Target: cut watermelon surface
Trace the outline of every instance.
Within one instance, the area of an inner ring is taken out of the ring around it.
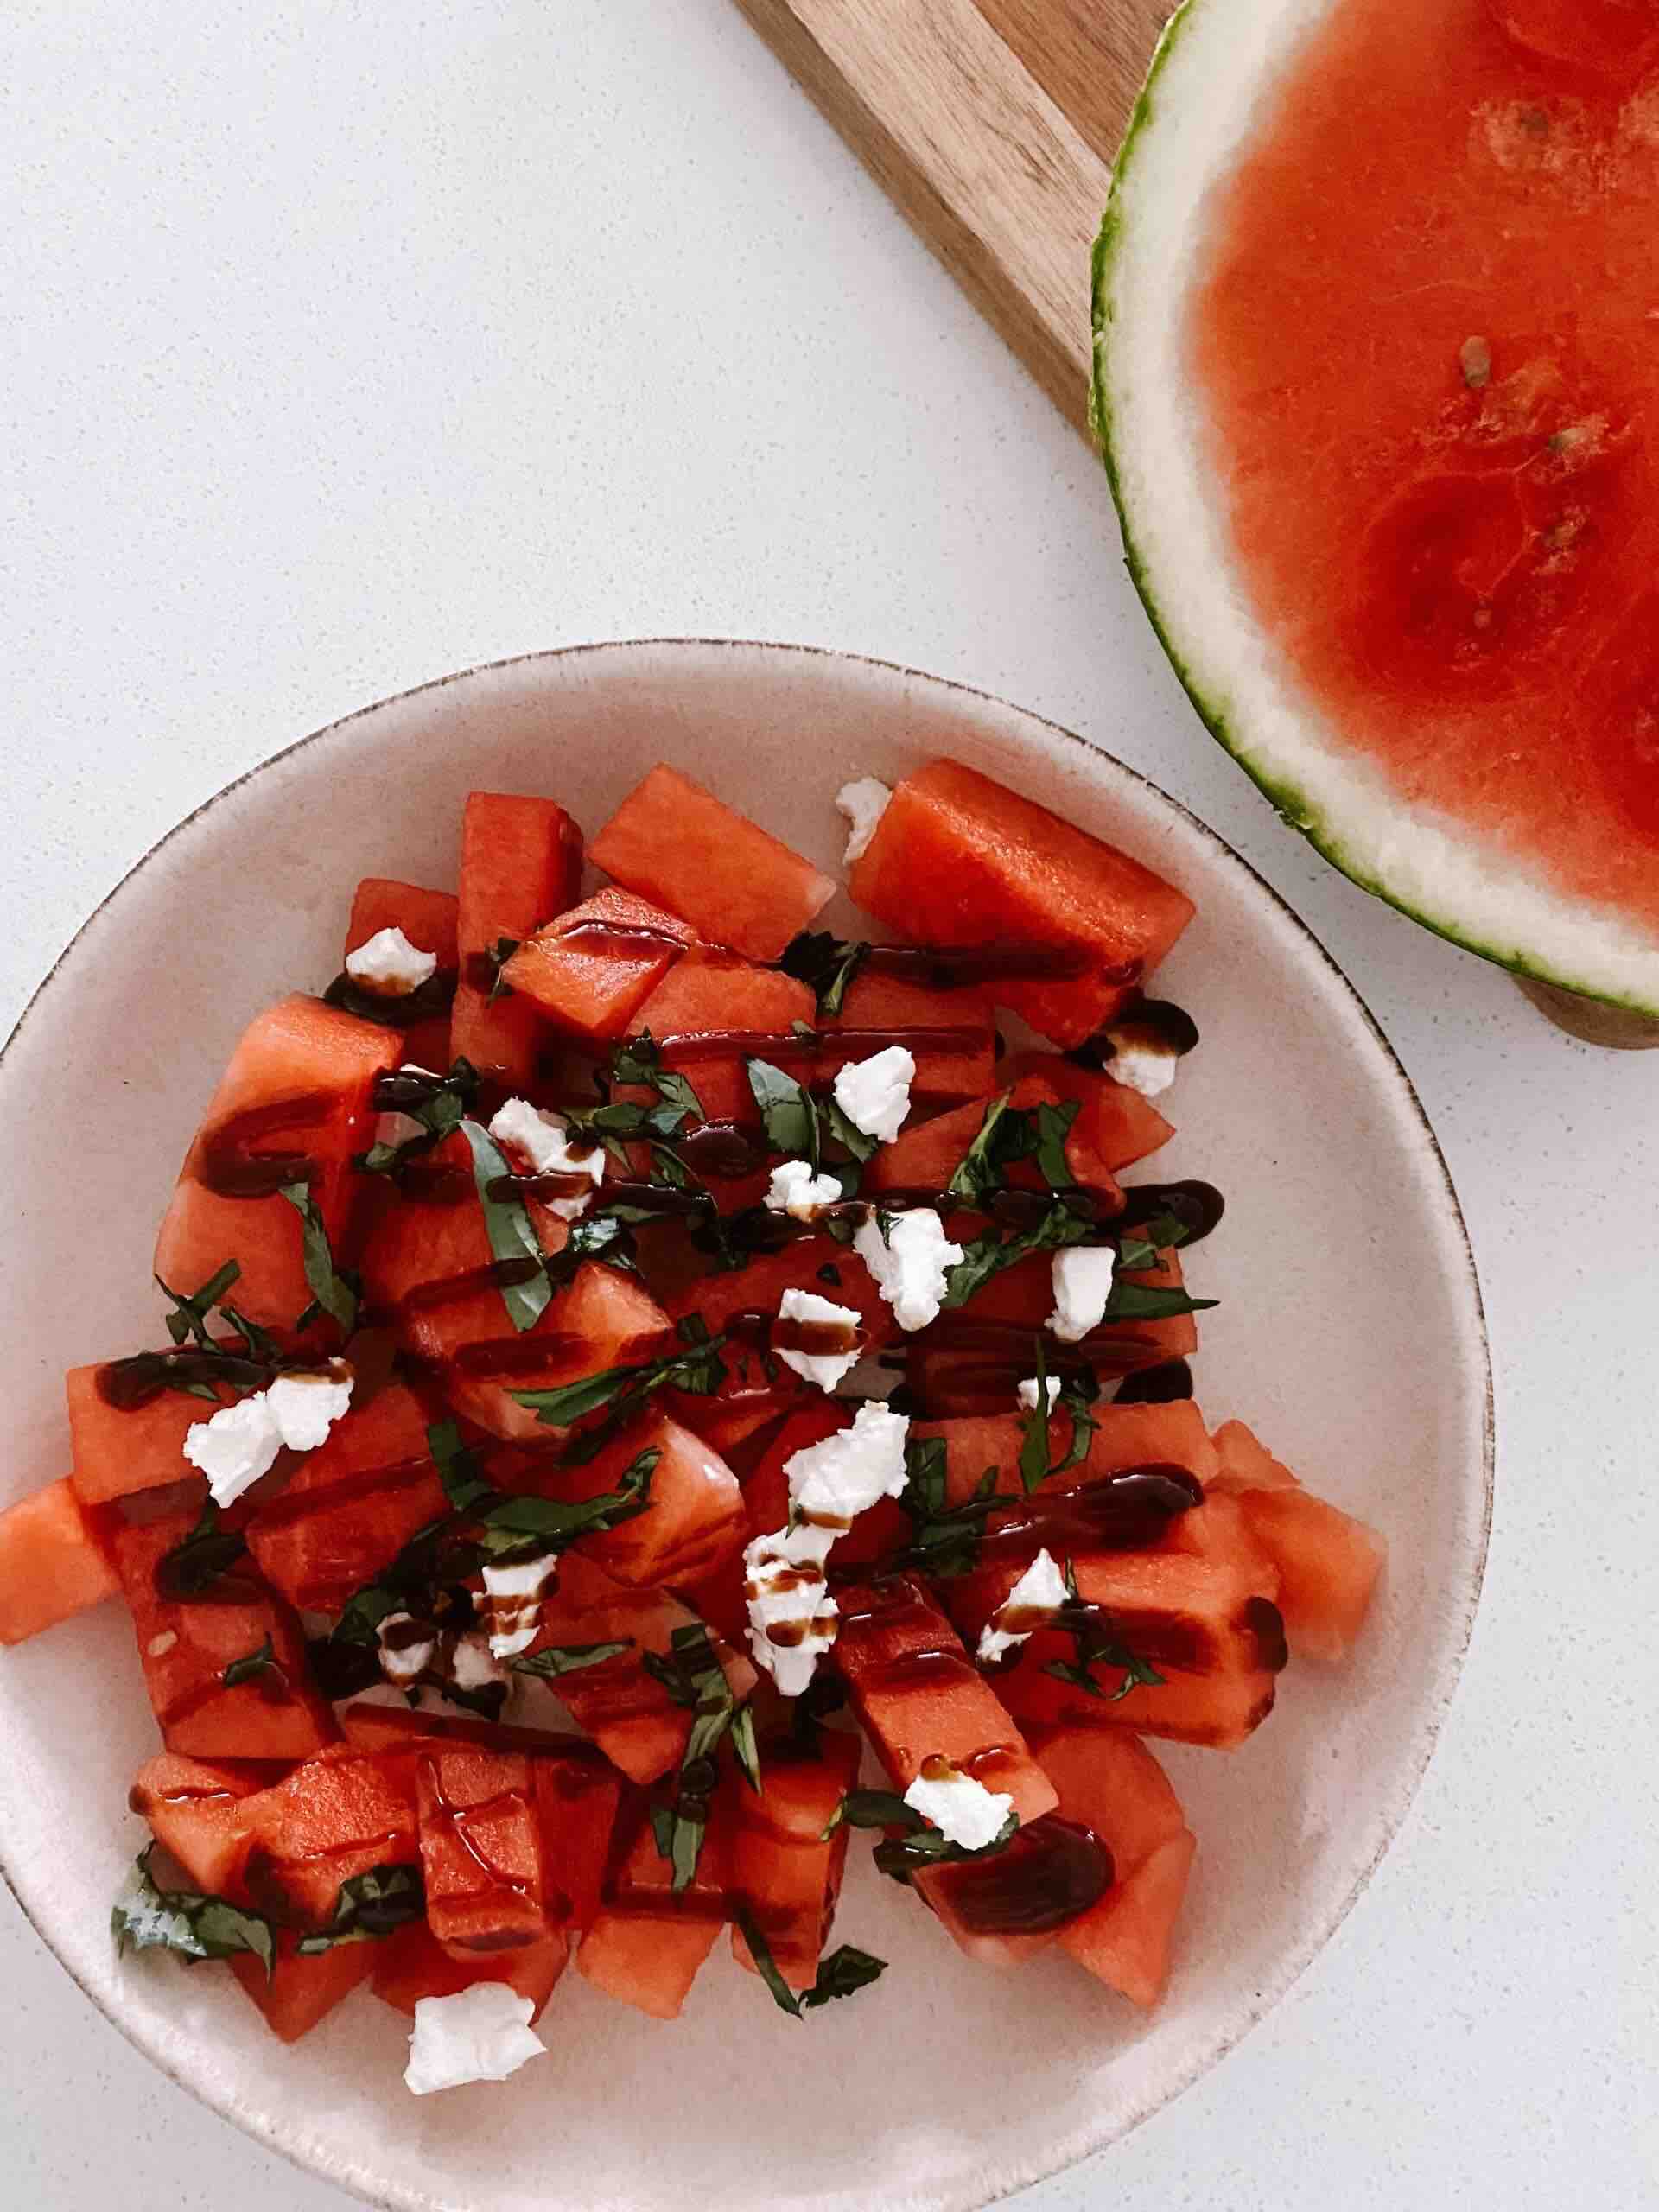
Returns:
[[[1199,712],[1287,817],[1357,880],[1459,943],[1521,971],[1652,1014],[1659,1008],[1659,454],[1653,410],[1651,229],[1659,148],[1647,119],[1659,94],[1659,46],[1651,7],[1611,0],[1263,0],[1244,48],[1224,0],[1191,0],[1170,28],[1118,165],[1095,264],[1096,410],[1141,593]]]
[[[66,1378],[73,1471],[0,1516],[0,1643],[30,1637],[119,1589],[163,1745],[130,1784],[172,1892],[174,1946],[230,1928],[232,1971],[278,2038],[299,2037],[363,1984],[400,2012],[500,1983],[541,2013],[573,1956],[588,1986],[655,2020],[677,2018],[710,1956],[750,1971],[753,2002],[791,2011],[855,1994],[883,1970],[855,1942],[828,1948],[847,1870],[871,1847],[945,1943],[1003,1971],[1058,1948],[1140,2005],[1163,1989],[1195,1842],[1145,1737],[1234,1750],[1271,1713],[1287,1649],[1339,1661],[1357,1638],[1382,1562],[1373,1532],[1307,1491],[1243,1423],[1209,1424],[1179,1366],[1114,1403],[1113,1385],[1199,1350],[1183,1255],[1223,1214],[1209,1185],[1119,1182],[1173,1135],[1162,1111],[1103,1070],[1136,1020],[1192,1022],[1140,993],[1192,908],[1143,864],[948,760],[900,784],[853,880],[870,913],[914,944],[876,946],[809,930],[830,886],[800,856],[668,767],[647,776],[594,843],[611,882],[580,902],[581,834],[553,799],[475,793],[466,812],[458,899],[387,874],[356,887],[347,948],[394,926],[457,973],[452,1063],[431,1027],[405,1033],[376,1007],[291,997],[251,1025],[214,1098],[162,1231],[168,1348],[76,1365]],[[1046,1041],[1007,1052],[995,1007],[1024,1012]],[[514,1133],[486,1133],[508,1093]]]

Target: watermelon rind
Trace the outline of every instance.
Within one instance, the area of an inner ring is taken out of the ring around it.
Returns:
[[[1395,790],[1381,772],[1342,745],[1254,617],[1237,576],[1181,353],[1186,301],[1204,249],[1204,197],[1226,170],[1305,37],[1343,0],[1186,0],[1166,25],[1128,124],[1093,255],[1091,417],[1121,523],[1128,572],[1175,672],[1203,721],[1294,829],[1356,884],[1441,937],[1515,973],[1659,1020],[1659,939],[1624,913],[1560,889],[1535,862],[1483,843],[1479,831]]]

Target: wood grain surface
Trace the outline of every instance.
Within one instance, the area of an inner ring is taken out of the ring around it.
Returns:
[[[1065,413],[1085,431],[1090,348],[1089,262],[1109,182],[1110,163],[1168,9],[1162,0],[737,0],[742,10]]]

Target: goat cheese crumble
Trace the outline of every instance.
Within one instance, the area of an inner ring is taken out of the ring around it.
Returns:
[[[783,1293],[779,1307],[779,1320],[836,1325],[853,1339],[846,1351],[813,1352],[780,1344],[775,1348],[775,1355],[786,1367],[827,1392],[834,1390],[860,1358],[861,1317],[857,1310],[841,1305],[810,1292],[791,1287]]]
[[[911,1109],[910,1090],[917,1071],[914,1057],[902,1045],[889,1046],[863,1060],[846,1062],[837,1071],[833,1086],[836,1103],[861,1133],[887,1143],[894,1141]]]
[[[601,1147],[572,1151],[569,1140],[569,1124],[563,1116],[538,1109],[519,1096],[507,1100],[490,1121],[488,1133],[500,1146],[526,1162],[534,1174],[565,1173],[588,1177],[589,1187],[581,1193],[542,1201],[562,1220],[575,1220],[589,1206],[604,1174],[607,1158]]]
[[[1046,1325],[1062,1343],[1077,1344],[1102,1324],[1114,1283],[1117,1255],[1110,1246],[1077,1246],[1058,1252],[1052,1260],[1052,1274],[1055,1306]]]
[[[378,996],[407,996],[425,984],[437,970],[438,957],[415,946],[398,926],[391,926],[378,932],[346,956],[344,969],[352,980]]]
[[[893,794],[891,788],[874,777],[855,779],[842,785],[836,793],[836,805],[849,824],[849,832],[843,857],[845,865],[849,867],[866,853]]]
[[[989,1791],[976,1780],[951,1767],[943,1760],[930,1760],[920,1775],[904,1793],[904,1802],[922,1815],[950,1842],[968,1851],[982,1850],[997,1839],[1014,1806],[1011,1796]],[[943,1769],[944,1772],[930,1774],[929,1769]]]
[[[886,1230],[874,1213],[857,1229],[853,1245],[904,1331],[914,1332],[930,1325],[941,1311],[949,1270],[964,1259],[964,1250],[945,1236],[939,1214],[932,1209],[918,1208],[887,1216]]]
[[[405,2082],[414,2095],[423,2095],[472,2082],[503,2081],[532,2058],[546,2054],[546,2047],[530,2028],[534,2003],[503,1982],[479,1981],[452,1995],[416,2000]]]
[[[1048,1550],[1041,1549],[981,1632],[976,1656],[982,1663],[993,1663],[1011,1650],[1022,1646],[1042,1622],[1036,1615],[1052,1616],[1070,1601],[1062,1572]]]

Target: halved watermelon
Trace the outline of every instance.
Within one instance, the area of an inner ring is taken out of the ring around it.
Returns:
[[[1659,89],[1659,35],[1649,0],[1262,0],[1244,43],[1227,0],[1191,0],[1168,29],[1117,166],[1094,267],[1094,410],[1123,523],[1130,571],[1193,703],[1282,814],[1359,884],[1487,958],[1649,1016],[1659,1014],[1659,504],[1651,456],[1651,208],[1659,187],[1659,139],[1642,122]]]
[[[495,949],[502,938],[522,940],[574,903],[579,889],[582,861],[582,836],[575,821],[551,800],[531,797],[475,791],[467,798],[461,831],[458,929],[459,981],[450,1022],[453,1053],[467,1058],[493,1082],[507,1090],[520,1089],[534,1078],[544,1020],[533,1000],[496,995]]]
[[[130,1808],[147,1821],[156,1840],[170,1853],[200,1894],[236,1898],[244,1894],[244,1869],[251,1838],[244,1803],[273,1780],[271,1769],[244,1762],[219,1761],[210,1764],[166,1751],[150,1759],[137,1776],[129,1796]]]
[[[1306,1491],[1262,1446],[1243,1423],[1232,1421],[1217,1430],[1215,1440],[1223,1466],[1217,1488],[1233,1493],[1250,1537],[1272,1562],[1278,1573],[1277,1599],[1290,1643],[1297,1654],[1336,1664],[1346,1659],[1363,1625],[1387,1555],[1383,1539],[1367,1524]]]
[[[807,927],[836,892],[836,883],[777,839],[672,767],[660,764],[634,788],[592,842],[592,861],[626,887],[689,921],[708,942],[728,944],[753,961],[774,960],[796,934]]]
[[[1185,894],[1116,849],[960,762],[940,758],[906,779],[893,791],[867,848],[850,870],[848,888],[859,905],[889,926],[933,947],[1027,948],[1048,959],[1051,972],[1039,980],[996,982],[992,995],[1058,1045],[1078,1045],[1118,1010],[1179,937],[1195,911]]]
[[[577,1967],[585,1980],[606,1993],[660,2019],[676,2018],[728,1914],[733,1793],[737,1785],[728,1770],[714,1796],[696,1872],[690,1886],[675,1895],[671,1865],[659,1853],[643,1800],[631,1807],[632,1836],[624,1841],[604,1902],[577,1949]]]
[[[0,1643],[14,1644],[99,1603],[120,1588],[119,1579],[86,1516],[68,1478],[43,1486],[0,1514]]]
[[[422,1856],[414,1781],[407,1756],[368,1752],[341,1744],[321,1752],[243,1805],[251,1843],[245,1870],[248,1891],[262,1910],[293,1926],[321,1929],[335,1913],[341,1885],[381,1866],[417,1865]]]
[[[442,1516],[447,1507],[443,1490],[427,1445],[428,1412],[409,1388],[393,1383],[365,1402],[353,1404],[321,1446],[300,1458],[280,1494],[258,1504],[245,1526],[245,1540],[265,1580],[299,1611],[338,1611],[355,1591],[373,1580],[419,1529]]]
[[[1056,1793],[1027,1751],[1018,1726],[989,1684],[974,1666],[950,1623],[919,1581],[901,1575],[888,1581],[849,1586],[839,1592],[840,1628],[832,1655],[859,1719],[897,1789],[903,1790],[918,1778],[926,1760],[942,1758],[995,1793],[1009,1795],[1021,1822],[1034,1821],[1055,1807]]]
[[[1060,1946],[1096,1977],[1144,2008],[1155,2005],[1166,1985],[1173,1923],[1184,1897],[1196,1844],[1174,1791],[1154,1755],[1132,1735],[1071,1726],[1033,1733],[1033,1750],[1059,1791],[1061,1815],[1095,1831],[1112,1852],[1116,1878],[1107,1895],[1059,1933]]]
[[[248,1954],[234,1955],[228,1962],[239,1985],[263,2015],[272,2032],[286,2044],[296,2041],[315,2026],[373,1972],[376,1943],[339,1943],[319,1954],[305,1955],[297,1953],[298,1936],[280,1929],[275,1971],[268,1980],[263,1962]]]
[[[376,1077],[401,1060],[402,1037],[308,998],[294,995],[258,1016],[242,1034],[187,1157],[157,1239],[154,1269],[163,1283],[181,1294],[195,1291],[232,1258],[242,1270],[232,1294],[238,1309],[267,1329],[289,1332],[313,1298],[304,1268],[302,1215],[281,1194],[283,1185],[308,1185],[339,1267],[351,1265],[363,1177],[351,1166],[352,1156],[372,1141],[375,1120],[370,1096]]]
[[[359,881],[354,895],[342,951],[347,956],[386,929],[399,928],[411,945],[438,958],[438,977],[454,984],[458,970],[458,902],[454,895],[391,879],[372,877]],[[445,1012],[414,1021],[400,1029],[403,1059],[436,1071],[445,1071],[451,1064],[449,1015]]]
[[[761,1790],[736,1792],[731,1847],[732,1885],[743,1898],[784,1980],[798,1990],[812,1986],[838,1898],[850,1832],[844,1823],[826,1840],[824,1832],[856,1778],[862,1749],[856,1735],[822,1730],[816,1751],[810,1753],[780,1742],[761,1747]],[[753,1968],[749,1947],[740,1929],[733,1929],[733,1951],[741,1964]]]
[[[111,1528],[111,1552],[131,1612],[147,1690],[168,1750],[203,1758],[303,1760],[334,1741],[338,1733],[331,1711],[311,1681],[303,1631],[293,1611],[242,1568],[223,1577],[203,1599],[169,1599],[156,1589],[156,1568],[195,1525],[197,1515],[188,1511],[167,1515],[147,1524]],[[270,1660],[227,1687],[222,1677],[238,1663],[250,1661],[268,1645]]]

